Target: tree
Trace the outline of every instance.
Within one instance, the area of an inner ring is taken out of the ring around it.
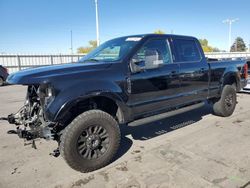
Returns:
[[[244,41],[241,37],[237,37],[235,40],[235,41],[231,47],[231,50],[229,51],[234,52],[245,52],[247,49],[246,45]]]
[[[222,52],[219,48],[215,47],[214,49],[213,47],[213,52]]]
[[[199,41],[202,47],[204,52],[212,52],[213,50],[213,48],[212,47],[208,45],[208,40],[206,39],[199,39]]]
[[[159,30],[154,31],[154,34],[165,34],[165,32],[159,29]]]
[[[89,44],[89,46],[84,47],[80,47],[77,49],[77,53],[88,53],[97,47],[97,41],[96,40],[92,40],[88,42]]]
[[[209,46],[209,44],[207,39],[199,39],[199,41],[202,47],[204,52],[218,52],[221,51],[217,48],[216,48]]]
[[[90,46],[94,48],[98,47],[97,46],[97,41],[96,40],[93,40],[89,41]]]

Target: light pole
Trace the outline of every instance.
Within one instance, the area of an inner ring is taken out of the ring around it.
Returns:
[[[228,23],[229,25],[229,46],[228,49],[229,47],[229,51],[230,53],[232,38],[232,24],[240,19],[237,18],[235,19],[227,19],[222,22],[224,23]]]
[[[71,41],[71,49],[70,47],[71,51],[71,54],[73,54],[73,33],[71,29],[70,33]]]
[[[71,51],[71,61],[73,64],[73,33],[71,29],[70,31],[71,45],[71,49],[70,47]]]
[[[99,31],[99,22],[98,7],[98,0],[95,0],[95,4],[96,14],[96,34],[97,46],[101,45],[100,44]]]

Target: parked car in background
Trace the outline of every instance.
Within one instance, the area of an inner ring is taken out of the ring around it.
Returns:
[[[1,65],[0,66],[0,86],[3,86],[9,74],[8,73],[8,69],[4,67]]]

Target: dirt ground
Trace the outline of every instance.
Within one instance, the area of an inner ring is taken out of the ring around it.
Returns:
[[[146,187],[153,188],[160,187],[164,188],[183,187],[223,187],[227,188],[244,187],[242,188],[250,187],[250,94],[238,94],[238,104],[235,113],[230,118],[222,118],[211,115],[211,108],[207,105],[200,109],[195,110],[160,121],[145,125],[141,125],[136,127],[121,127],[123,136],[121,148],[115,161],[108,166],[95,172],[84,174],[78,173],[67,166],[62,157],[56,158],[49,155],[56,147],[56,143],[43,140],[37,141],[37,150],[31,148],[31,145],[24,146],[24,141],[20,139],[15,135],[9,135],[5,133],[13,127],[4,122],[0,122],[0,188],[31,187],[50,187],[57,188],[80,187],[95,187],[100,188],[105,187],[109,188],[116,187]],[[18,110],[21,106],[26,92],[26,88],[21,86],[8,86],[0,88],[0,116],[5,116]]]

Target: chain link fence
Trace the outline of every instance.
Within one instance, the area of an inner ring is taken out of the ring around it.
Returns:
[[[244,58],[249,59],[250,57],[250,53],[246,52],[211,52],[209,53],[205,53],[206,57],[210,58],[219,59],[235,58]]]

